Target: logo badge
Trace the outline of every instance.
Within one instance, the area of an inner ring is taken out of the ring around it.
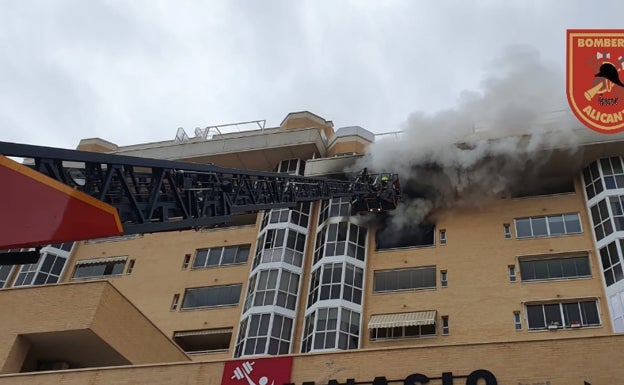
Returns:
[[[567,68],[566,85],[568,102],[572,110],[578,119],[589,128],[598,132],[608,134],[624,131],[624,30],[567,30]]]
[[[225,362],[221,385],[281,385],[290,383],[293,357],[277,357],[275,358],[260,358],[256,359],[231,361]]]

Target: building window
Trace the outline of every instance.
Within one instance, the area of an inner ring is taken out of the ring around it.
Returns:
[[[260,236],[257,243],[256,252],[253,263],[253,268],[257,267],[260,263],[285,262],[297,267],[301,267],[304,253],[306,237],[304,234],[291,229],[285,229],[268,229],[264,234]]]
[[[331,264],[324,264],[318,267],[312,274],[308,302],[308,307],[309,307],[320,300],[339,299],[341,295],[342,275],[343,263],[335,263]]]
[[[346,263],[345,266],[345,276],[343,290],[342,299],[349,301],[356,304],[361,304],[362,302],[363,273],[363,269],[356,267],[352,264]]]
[[[54,248],[68,252],[69,252],[72,250],[74,243],[75,242],[64,242],[66,243],[62,243],[52,244],[48,246]]]
[[[241,292],[241,284],[236,284],[234,285],[214,286],[186,289],[182,306],[182,310],[234,305],[238,304]]]
[[[578,256],[576,257],[553,258],[545,259],[523,260],[519,261],[522,280],[527,281],[578,278],[587,277],[591,276],[588,256]]]
[[[335,217],[345,217],[351,215],[351,205],[349,197],[342,197],[340,198],[334,198],[330,200],[325,200],[321,202],[321,206],[319,214],[319,225],[323,224],[328,218]]]
[[[171,305],[170,310],[173,311],[177,310],[180,295],[178,294],[174,294]]]
[[[58,282],[66,264],[67,258],[47,252],[48,253],[42,253],[38,263],[25,265],[22,266],[17,276],[13,285],[14,286],[40,285],[57,283]]]
[[[348,263],[341,263],[325,264],[321,265],[312,273],[307,306],[309,307],[319,301],[335,299],[343,299],[356,304],[361,304],[362,300],[363,278],[363,269]],[[344,271],[344,281],[343,278],[343,269]]]
[[[513,313],[514,317],[514,320],[515,330],[522,330],[522,325],[521,321],[520,312],[517,311]]]
[[[508,273],[510,282],[516,282],[517,278],[516,274],[516,270],[515,265],[509,265],[508,268]]]
[[[439,233],[439,239],[440,245],[446,245],[447,241],[446,236],[446,230],[440,230]]]
[[[131,259],[128,264],[128,268],[127,269],[126,274],[131,274],[134,268],[135,264],[135,260],[133,259]]]
[[[592,199],[595,195],[599,194],[604,190],[597,162],[593,162],[587,167],[583,171],[584,178],[585,184],[585,188],[587,195],[588,200]]]
[[[374,293],[411,290],[418,289],[427,289],[436,288],[436,266],[421,267],[392,270],[379,270],[374,272]]]
[[[620,231],[624,230],[624,195],[614,196],[609,197],[609,201],[611,208],[614,223],[616,231]]]
[[[359,333],[360,313],[341,307],[339,308],[321,308],[317,309],[308,315],[305,320],[304,331],[304,337],[302,345],[302,353],[308,352],[313,350],[338,349],[346,350],[357,349],[359,346]]]
[[[311,202],[301,202],[296,208],[290,209],[286,208],[282,209],[274,209],[269,211],[264,214],[261,226],[261,230],[270,224],[283,223],[290,223],[304,228],[308,228],[311,205]]]
[[[298,159],[288,159],[280,162],[278,166],[275,171],[284,173],[288,173],[292,175],[304,175],[305,167],[305,161]]]
[[[442,321],[442,335],[449,335],[450,330],[449,325],[449,317],[447,316],[443,316],[441,317]]]
[[[610,296],[609,298],[609,302],[611,314],[613,320],[614,332],[619,333],[624,332],[624,304],[623,306],[624,298],[624,293],[620,292]]]
[[[389,339],[393,339],[416,338],[434,336],[436,335],[435,325],[420,325],[416,326],[407,326],[388,328],[370,329],[370,340],[373,341]]]
[[[419,311],[418,312],[391,314],[373,315],[369,323],[370,335],[370,341],[390,339],[417,338],[437,335],[435,324],[436,311]]]
[[[597,241],[599,241],[613,232],[613,226],[610,218],[606,200],[603,199],[595,205],[590,208],[594,229]]]
[[[600,322],[596,300],[590,301],[580,301],[556,303],[535,304],[526,306],[528,323],[529,330],[555,329],[562,328],[572,328],[584,326],[599,326]]]
[[[504,224],[504,238],[507,239],[511,239],[511,233],[510,224]]]
[[[299,281],[299,275],[285,270],[272,269],[270,270],[262,270],[253,275],[248,286],[248,292],[246,300],[245,309],[246,310],[254,306],[269,306],[276,305],[291,310],[295,310]]]
[[[114,276],[118,276],[123,274],[127,257],[113,257],[107,258],[77,261],[72,279],[89,278],[94,278]]]
[[[348,256],[359,260],[364,261],[366,252],[366,244],[367,228],[363,227],[347,222],[331,223],[323,228],[317,233],[315,244],[314,263],[315,263],[325,256]]]
[[[441,270],[440,273],[440,279],[441,287],[447,287],[448,285],[448,278],[447,271],[445,270]]]
[[[238,338],[235,350],[235,357],[264,354],[275,355],[288,354],[290,351],[290,345],[293,323],[292,319],[279,314],[253,314],[243,320],[240,325]]]
[[[222,266],[246,263],[249,255],[250,245],[236,245],[238,246],[219,247],[196,250],[195,259],[193,263],[193,269],[200,268]]]
[[[542,237],[559,235],[576,234],[582,232],[581,227],[579,213],[574,213],[572,214],[554,215],[537,217],[519,218],[515,219],[517,238]]]
[[[176,344],[185,352],[189,354],[198,354],[220,352],[229,350],[233,328],[224,328],[222,329],[208,329],[198,330],[178,331],[174,332],[173,339]]]
[[[5,287],[8,282],[8,280],[12,271],[14,267],[13,265],[0,265],[0,288],[1,288]]]
[[[624,188],[624,171],[622,166],[622,162],[620,157],[611,157],[609,158],[604,158],[600,160],[603,176],[604,174],[604,181],[606,189],[613,189]]]
[[[612,242],[606,246],[600,249],[600,253],[603,272],[605,280],[606,286],[610,286],[617,282],[622,280],[624,277],[620,255],[616,242],[619,242],[620,249],[624,249],[623,240],[620,240]]]
[[[191,256],[191,254],[185,254],[183,261],[182,268],[183,269],[187,269],[189,267]]]

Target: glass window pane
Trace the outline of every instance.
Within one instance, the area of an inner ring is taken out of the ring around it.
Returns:
[[[536,279],[536,275],[532,261],[520,261],[520,273],[523,280],[531,280]]]
[[[542,305],[528,305],[527,308],[527,317],[530,330],[531,329],[536,329],[545,328],[545,325],[543,312]]]
[[[231,264],[235,263],[236,257],[238,251],[238,247],[234,246],[235,247],[228,247],[224,248],[221,263],[223,265]]]
[[[216,248],[213,248],[209,249],[208,253],[207,264],[209,266],[218,266],[220,262],[222,251],[223,249],[220,247]]]
[[[548,273],[548,278],[559,278],[563,277],[562,264],[560,260],[547,260],[546,263],[547,263]]]
[[[561,317],[561,312],[560,305],[558,304],[546,304],[548,305],[544,305],[544,312],[546,319],[546,323],[547,325],[551,325],[555,323],[559,325],[563,325]]]
[[[548,268],[547,261],[532,261],[533,266],[535,271],[535,279],[547,279],[549,278],[548,273]]]
[[[595,301],[588,301],[586,302],[581,302],[582,315],[587,325],[599,325],[600,321],[598,313],[597,306]]]
[[[578,214],[565,214],[564,217],[565,225],[566,229],[566,233],[570,234],[571,233],[580,233],[581,231],[580,218]]]
[[[205,266],[205,264],[207,257],[207,250],[197,250],[194,262],[193,263],[193,267],[201,267]]]
[[[569,326],[575,323],[581,324],[581,318],[579,304],[576,302],[570,303],[563,304],[564,315],[565,319],[565,326]]]
[[[59,275],[60,275],[65,264],[67,258],[57,257],[52,268],[52,274]]]
[[[517,238],[524,237],[528,237],[532,236],[531,227],[529,218],[526,218],[522,219],[516,219],[515,223],[516,225]]]
[[[533,231],[533,236],[537,237],[540,236],[544,236],[548,235],[546,223],[546,218],[544,217],[540,217],[536,218],[531,218],[532,229]]]
[[[550,216],[552,217],[548,217],[548,223],[550,234],[551,235],[558,235],[565,234],[565,232],[563,216]]]

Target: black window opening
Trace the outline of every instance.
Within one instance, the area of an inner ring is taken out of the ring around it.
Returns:
[[[242,284],[237,284],[235,285],[213,286],[188,289],[187,288],[182,305],[182,310],[186,310],[193,309],[235,305],[239,303]]]
[[[527,260],[520,260],[520,270],[522,281],[532,281],[542,280],[565,279],[590,277],[591,275],[589,260],[588,256],[577,256],[575,257],[556,258]]]
[[[123,275],[126,262],[125,260],[117,260],[115,261],[92,262],[81,264],[80,262],[76,265],[72,279],[102,277]]]
[[[398,231],[391,224],[389,218],[380,228],[385,229],[376,232],[376,246],[377,250],[410,247],[435,246],[435,225],[427,223],[407,226]]]
[[[190,354],[198,354],[229,351],[233,328],[225,328],[223,329],[211,329],[184,331],[179,331],[174,333],[173,340],[181,349]]]
[[[528,326],[530,330],[537,330],[548,329],[552,330],[562,328],[574,328],[588,326],[601,326],[596,300],[590,301],[580,301],[557,303],[526,305]]]

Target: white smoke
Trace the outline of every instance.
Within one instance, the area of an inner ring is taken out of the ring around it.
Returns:
[[[398,139],[394,137],[378,140],[370,146],[368,154],[356,165],[355,169],[366,167],[374,171],[390,171],[398,173],[405,193],[401,207],[390,213],[390,218],[384,225],[386,233],[396,232],[405,227],[416,226],[426,220],[433,210],[444,206],[481,204],[487,200],[506,195],[520,182],[517,178],[539,178],[539,167],[547,160],[552,150],[564,148],[574,152],[578,145],[570,131],[575,121],[565,103],[564,71],[544,64],[536,50],[529,47],[514,46],[506,49],[501,56],[492,62],[489,73],[482,82],[480,91],[465,91],[460,95],[457,107],[431,114],[421,111],[412,113],[408,118]]]

